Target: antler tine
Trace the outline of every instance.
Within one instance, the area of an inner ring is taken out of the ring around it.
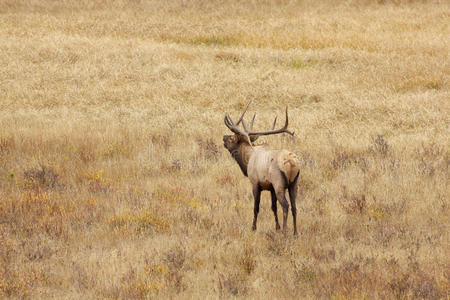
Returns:
[[[253,130],[253,126],[256,115],[256,113],[254,113],[250,126],[250,130]]]
[[[285,119],[285,125],[280,129],[285,130],[286,130],[288,126],[288,109],[286,105],[285,116],[286,114]]]
[[[226,113],[225,118],[230,125],[235,125],[233,121],[228,113]]]
[[[248,132],[247,128],[246,127],[245,122],[246,121],[242,120],[242,124],[244,131],[244,132]]]
[[[245,122],[246,121],[242,120],[242,124],[244,129],[244,131],[242,135],[244,135],[247,139],[249,144],[253,149],[253,146],[250,138],[249,133],[246,127]]]
[[[285,126],[282,128],[287,128],[288,124],[288,108],[286,105],[286,111],[285,109],[286,113],[286,117]]]
[[[274,122],[271,130],[274,130],[276,125],[277,117],[277,115],[274,120]]]
[[[236,126],[235,125],[231,118],[227,113],[224,118],[224,122],[227,127],[233,132],[239,134],[240,131],[238,127]]]
[[[251,102],[251,100],[250,100],[247,105],[240,118],[236,124],[237,125],[239,125],[243,119],[244,116]]]
[[[229,119],[227,113],[224,118],[224,122],[226,126],[230,129],[231,129],[232,125]]]

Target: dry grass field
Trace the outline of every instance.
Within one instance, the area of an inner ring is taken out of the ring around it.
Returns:
[[[437,299],[450,299],[450,58],[450,5],[448,1],[356,0],[339,1],[285,0],[226,1],[0,0],[0,298],[130,299],[141,298],[210,298]],[[288,220],[288,236],[276,231],[268,192],[263,193],[257,231],[252,232],[253,204],[250,184],[222,145],[222,136],[229,133],[222,120],[226,111],[236,117],[250,99],[250,113],[257,112],[256,128],[267,130],[276,114],[283,123],[284,106],[290,107],[290,129],[296,132],[295,146],[288,137],[272,136],[259,139],[275,148],[286,148],[300,155],[301,173],[297,203],[299,236],[292,237],[292,215]]]

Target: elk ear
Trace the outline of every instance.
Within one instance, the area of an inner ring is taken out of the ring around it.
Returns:
[[[237,141],[248,143],[249,142],[246,136],[238,135],[236,135]],[[257,140],[257,138],[260,136],[249,136],[250,140],[252,143]]]
[[[258,135],[253,135],[249,137],[251,138],[250,139],[252,143],[256,141],[259,137]]]
[[[244,142],[248,143],[248,141],[246,137],[242,135],[235,135],[234,138],[235,138],[235,142],[237,143]]]

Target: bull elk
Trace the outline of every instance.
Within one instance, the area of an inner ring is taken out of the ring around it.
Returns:
[[[259,211],[261,191],[267,190],[271,192],[272,208],[274,214],[276,226],[276,230],[280,230],[277,211],[277,199],[283,210],[283,232],[286,233],[286,224],[288,216],[289,204],[285,196],[285,190],[287,189],[289,194],[293,219],[294,235],[297,235],[296,216],[296,208],[297,182],[299,175],[299,166],[298,157],[293,153],[287,150],[274,150],[266,149],[265,146],[256,146],[253,144],[260,136],[287,133],[293,137],[294,133],[288,130],[288,111],[286,106],[286,114],[285,125],[279,129],[275,129],[277,117],[275,119],[271,130],[259,132],[253,131],[253,126],[256,114],[254,114],[248,131],[244,118],[250,102],[237,122],[235,124],[229,114],[226,114],[224,120],[225,124],[235,135],[226,135],[223,137],[224,147],[230,152],[231,156],[235,159],[244,175],[249,178],[252,185],[252,189],[254,200],[254,216],[252,229],[256,230],[257,217]],[[238,127],[242,122],[242,128]]]

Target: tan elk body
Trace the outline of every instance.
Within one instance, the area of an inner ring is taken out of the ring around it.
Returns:
[[[272,150],[268,149],[264,146],[254,146],[253,143],[260,135],[268,135],[282,133],[287,133],[293,136],[293,133],[287,130],[288,120],[287,108],[286,111],[286,121],[284,127],[275,131],[276,117],[271,131],[257,132],[252,131],[255,117],[254,115],[248,132],[243,117],[248,107],[247,107],[236,124],[234,123],[229,115],[225,115],[225,124],[235,135],[225,135],[223,138],[225,148],[229,151],[240,167],[244,175],[248,177],[252,185],[252,189],[254,198],[254,209],[253,230],[256,230],[257,217],[259,212],[260,197],[261,191],[266,190],[271,191],[272,205],[277,231],[280,227],[277,214],[277,201],[281,204],[283,211],[283,231],[286,232],[286,225],[288,214],[289,204],[285,196],[285,190],[288,189],[293,218],[294,234],[297,235],[296,220],[296,205],[295,201],[297,192],[297,182],[300,170],[297,156],[294,153],[287,150]],[[237,126],[242,122],[243,130]]]

